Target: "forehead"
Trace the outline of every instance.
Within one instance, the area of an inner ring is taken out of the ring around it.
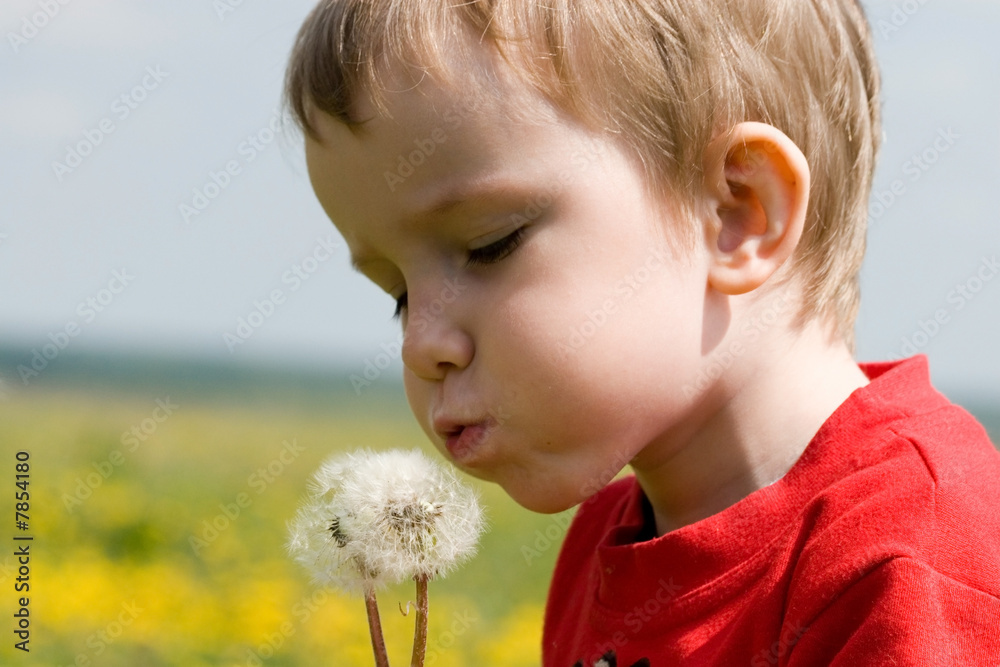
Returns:
[[[352,128],[318,111],[313,114],[316,137],[306,137],[306,155],[313,186],[328,215],[347,237],[353,228],[424,209],[451,192],[473,189],[476,184],[516,179],[530,180],[557,158],[548,147],[560,144],[553,137],[570,138],[578,130],[534,90],[496,65],[489,53],[482,53],[478,62],[466,62],[463,69],[452,71],[446,81],[415,70],[397,70],[387,79],[383,111],[365,94],[354,104],[353,116],[363,122]]]

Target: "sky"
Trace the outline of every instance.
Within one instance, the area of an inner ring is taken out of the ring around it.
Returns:
[[[117,0],[5,0],[0,7],[0,339],[0,345],[22,349],[26,365],[44,345],[223,358],[241,362],[361,370],[385,353],[395,361],[388,373],[399,374],[392,300],[349,269],[345,246],[315,200],[307,181],[300,138],[277,132],[282,76],[294,34],[313,1],[205,0],[181,3]],[[899,358],[917,352],[929,354],[934,382],[948,393],[1000,398],[1000,274],[994,264],[1000,253],[1000,220],[996,205],[1000,167],[1000,0],[867,1],[883,72],[885,142],[876,178],[858,332],[860,360]],[[241,318],[260,323],[241,344],[233,344]],[[22,384],[15,368],[0,368],[0,378],[14,392]]]

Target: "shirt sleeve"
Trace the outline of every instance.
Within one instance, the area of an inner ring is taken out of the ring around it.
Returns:
[[[911,558],[895,558],[880,565],[849,587],[809,624],[788,653],[788,667],[827,665],[845,667],[888,665],[901,667],[1000,666],[1000,599],[935,571],[925,563]]]

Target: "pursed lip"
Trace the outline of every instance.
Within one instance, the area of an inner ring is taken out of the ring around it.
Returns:
[[[443,440],[448,451],[457,464],[472,465],[481,455],[484,446],[491,433],[497,424],[494,419],[488,418],[462,420],[445,417],[438,417],[433,420],[433,427],[436,434]]]

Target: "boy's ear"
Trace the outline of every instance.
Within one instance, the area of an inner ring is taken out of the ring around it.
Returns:
[[[710,287],[721,293],[734,295],[747,293],[761,286],[790,258],[801,238],[808,206],[810,187],[810,170],[802,151],[781,130],[763,123],[745,122],[713,140],[706,153],[706,196],[712,207],[707,219],[706,236],[711,263],[708,278]]]

